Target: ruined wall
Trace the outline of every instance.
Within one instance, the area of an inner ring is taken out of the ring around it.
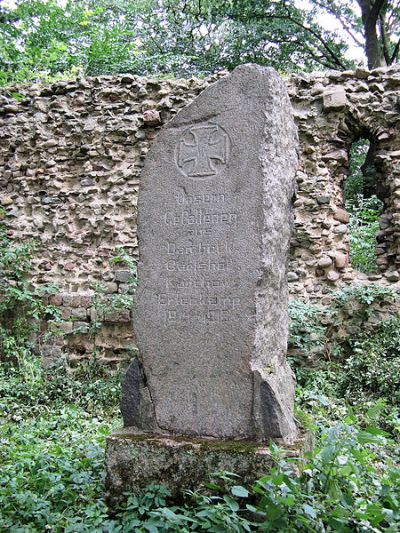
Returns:
[[[123,259],[124,253],[135,259],[137,255],[135,222],[137,193],[142,165],[149,147],[159,128],[215,79],[159,81],[124,75],[55,83],[51,86],[7,88],[0,97],[0,202],[5,210],[9,236],[17,242],[29,239],[37,240],[37,250],[33,264],[32,280],[36,285],[55,284],[58,292],[49,300],[62,309],[62,332],[43,351],[50,357],[66,352],[71,359],[96,351],[111,361],[117,360],[134,349],[129,304],[132,292],[131,275]],[[292,76],[287,82],[299,131],[301,161],[297,176],[298,189],[295,201],[295,227],[289,271],[289,284],[292,296],[323,301],[332,289],[357,282],[399,286],[400,250],[400,67],[390,69]],[[360,137],[373,139],[377,147],[375,161],[385,212],[381,219],[377,247],[379,271],[369,276],[353,271],[348,259],[348,217],[343,204],[343,183],[348,173],[348,154],[351,143]]]
[[[371,72],[360,69],[354,72],[302,75],[290,79],[289,88],[300,137],[301,149],[301,163],[297,174],[298,192],[295,204],[295,233],[292,245],[291,271],[289,277],[292,294],[309,294],[312,299],[317,299],[333,287],[340,287],[353,282],[378,282],[384,285],[399,282],[400,249],[400,68],[388,69],[377,69]],[[352,142],[361,138],[369,138],[376,147],[374,162],[377,172],[377,187],[380,198],[385,203],[385,210],[380,220],[377,248],[379,271],[368,276],[354,271],[349,263],[348,213],[344,210],[343,185],[348,174],[349,150]]]

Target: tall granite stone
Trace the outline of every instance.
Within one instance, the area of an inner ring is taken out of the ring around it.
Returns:
[[[243,65],[208,88],[169,123],[159,134],[147,157],[141,180],[138,211],[138,233],[140,256],[134,327],[140,354],[128,370],[123,389],[122,408],[125,426],[160,434],[260,440],[279,437],[290,444],[297,434],[293,418],[294,380],[285,359],[288,329],[286,272],[292,221],[291,205],[297,161],[297,137],[285,86],[274,70],[252,65]]]

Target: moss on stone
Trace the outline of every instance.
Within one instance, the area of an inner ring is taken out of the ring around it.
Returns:
[[[235,453],[255,453],[261,449],[265,449],[268,445],[264,443],[246,440],[200,438],[174,435],[161,435],[146,433],[138,433],[125,431],[117,432],[112,435],[119,439],[124,439],[131,442],[142,443],[149,445],[161,446],[165,448],[177,448],[185,450],[193,449],[199,452],[211,452],[213,451]]]
[[[196,490],[210,480],[218,481],[218,475],[212,474],[221,471],[234,472],[243,486],[250,485],[270,471],[274,464],[274,460],[265,443],[243,440],[230,440],[181,436],[138,432],[131,428],[125,428],[107,437],[106,460],[106,493],[107,503],[112,511],[125,497],[126,493],[139,493],[145,486],[153,484],[164,484],[171,493],[174,500],[181,498],[183,489]],[[290,457],[300,457],[303,440],[291,447],[283,446],[283,454]]]

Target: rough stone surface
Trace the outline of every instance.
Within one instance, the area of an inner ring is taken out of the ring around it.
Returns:
[[[347,104],[346,94],[344,88],[340,86],[331,86],[326,89],[323,94],[323,105],[326,110],[343,108]]]
[[[219,77],[215,76],[202,80],[160,80],[124,75],[61,81],[48,85],[36,85],[2,88],[0,102],[0,215],[8,226],[7,235],[16,243],[34,239],[38,245],[32,267],[32,281],[36,287],[50,282],[58,287],[57,302],[66,323],[63,328],[66,333],[51,340],[48,354],[62,353],[72,363],[78,359],[91,357],[93,349],[102,361],[112,364],[131,356],[135,341],[126,311],[115,310],[103,318],[103,308],[112,308],[112,299],[130,294],[132,288],[119,277],[122,265],[113,263],[113,257],[122,255],[120,250],[134,259],[138,258],[136,231],[136,201],[146,155],[159,130],[155,120],[159,112],[161,124],[167,124],[175,114]],[[398,163],[400,148],[400,65],[394,65],[386,69],[373,70],[357,69],[355,73],[328,73],[294,74],[286,81],[299,134],[300,162],[296,176],[297,192],[294,204],[295,227],[291,243],[289,289],[291,297],[311,302],[328,303],[327,292],[344,288],[354,283],[373,283],[400,289],[400,282],[396,274],[400,268],[400,167]],[[348,223],[348,213],[337,214],[339,209],[344,209],[343,186],[348,174],[347,154],[353,141],[361,137],[372,138],[376,141],[375,165],[380,197],[384,203],[378,238],[378,272],[366,278],[348,263],[344,268],[334,265],[339,275],[328,281],[317,264],[321,258],[338,254],[349,255],[349,233],[338,234],[334,230],[337,222]],[[323,109],[323,93],[327,88],[346,92],[347,101],[344,107]],[[81,309],[88,334],[77,328],[68,301],[72,298]],[[97,284],[103,284],[111,303],[99,306],[97,297],[88,302],[87,296],[97,296],[92,287]],[[94,337],[91,326],[95,320],[102,325]],[[150,116],[155,122],[145,122]]]
[[[164,437],[138,433],[129,428],[108,437],[106,453],[106,499],[109,509],[113,510],[124,500],[124,493],[138,493],[147,485],[160,483],[168,487],[174,497],[182,495],[182,488],[195,489],[205,482],[218,480],[211,475],[216,472],[225,471],[233,472],[239,475],[241,484],[250,485],[269,471],[274,463],[268,448],[255,443],[244,441],[221,441],[214,439],[197,439],[185,437]],[[285,456],[290,457],[298,457],[303,444],[300,439],[293,448],[285,447]]]
[[[347,224],[349,221],[349,213],[343,209],[337,209],[334,215],[334,219],[345,224]]]
[[[138,215],[139,260],[135,320],[135,330],[144,380],[153,404],[156,423],[159,429],[174,434],[210,436],[224,438],[283,438],[290,443],[297,436],[293,418],[294,386],[292,373],[286,362],[288,320],[287,313],[288,302],[286,273],[292,217],[291,208],[297,159],[297,135],[285,86],[274,70],[246,64],[208,88],[191,104],[183,110],[162,130],[147,157],[141,180]],[[133,422],[137,428],[150,429],[139,414]],[[125,424],[131,424],[130,415],[125,418]],[[131,409],[138,411],[136,401]]]
[[[146,110],[148,111],[144,111],[143,116],[144,123],[148,125],[152,125],[152,126],[161,124],[161,119],[159,111],[155,110]]]

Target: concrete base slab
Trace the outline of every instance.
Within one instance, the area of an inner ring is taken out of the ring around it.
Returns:
[[[193,438],[185,436],[159,435],[140,432],[132,428],[126,428],[112,434],[107,440],[106,455],[106,500],[110,510],[114,510],[125,499],[124,493],[138,493],[144,486],[152,484],[164,484],[176,498],[183,489],[195,490],[203,483],[210,480],[210,474],[220,471],[228,471],[239,475],[238,483],[248,485],[264,475],[271,469],[273,462],[268,446],[264,443],[236,440],[221,440],[209,438]],[[303,445],[303,441],[298,441],[294,446],[284,448],[287,457],[298,457]]]

